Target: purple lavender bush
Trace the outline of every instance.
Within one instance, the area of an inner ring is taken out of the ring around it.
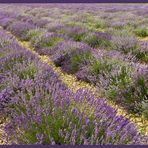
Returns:
[[[65,31],[63,31],[65,27],[65,25],[61,22],[57,21],[59,22],[53,22],[49,24],[48,23],[46,27],[49,32],[63,33]]]
[[[46,92],[41,87],[42,83],[39,85],[38,83],[38,91],[34,95],[30,95],[28,100],[25,99],[25,95],[22,95],[22,101],[20,102],[16,94],[16,102],[13,106],[18,115],[13,117],[12,121],[6,125],[5,129],[8,137],[7,137],[9,141],[16,141],[17,144],[59,144],[57,145],[66,144],[70,144],[74,145],[78,144],[82,145],[95,144],[140,144],[140,135],[136,132],[134,124],[130,123],[128,119],[126,119],[122,116],[116,116],[116,112],[110,107],[106,105],[102,99],[94,100],[93,96],[91,96],[89,92],[80,90],[76,94],[72,95],[68,90],[63,92],[60,89],[56,84],[51,87],[49,83],[46,87]],[[88,114],[88,110],[89,105],[93,106],[93,110],[92,114]],[[30,93],[30,87],[25,87]],[[81,106],[85,103],[84,107]],[[59,90],[58,92],[54,90]]]
[[[48,20],[44,19],[37,19],[33,21],[33,23],[35,26],[43,28],[47,26],[46,25],[50,22]]]
[[[99,91],[103,91],[101,92],[106,94],[104,95],[109,95],[109,98],[114,98],[115,94],[116,96],[117,90],[122,90],[122,89],[126,84],[130,83],[130,70],[128,73],[129,67],[126,68],[127,65],[122,64],[124,63],[119,63],[122,61],[115,59],[110,59],[106,57],[101,57],[101,56],[96,59],[94,59],[90,61],[86,64],[81,66],[80,70],[76,73],[77,78],[93,84],[97,86]],[[108,88],[110,88],[111,87],[115,87],[109,91],[111,91],[110,94],[106,93],[106,90],[108,93]],[[114,79],[114,83],[112,83],[113,81]],[[116,90],[115,88],[116,86]]]
[[[144,63],[147,63],[147,54],[148,48],[147,41],[143,41],[136,39],[133,33],[129,30],[130,31],[123,29],[120,33],[115,30],[112,30],[115,32],[115,36],[112,37],[112,48],[119,51],[124,54],[129,55],[131,55],[137,59],[137,61]]]
[[[14,22],[8,27],[9,32],[10,31],[16,36],[23,40],[27,39],[26,38],[26,34],[30,29],[34,29],[35,27],[35,26],[27,22],[23,22],[18,21]]]
[[[67,42],[65,41],[60,43],[54,48],[54,49],[50,51],[51,58],[58,67],[59,65],[62,69],[64,71],[68,73],[76,73],[79,69],[81,64],[84,63],[89,60],[93,58],[92,51],[93,53],[93,49],[88,46],[88,45],[81,43],[79,43],[71,41]]]
[[[33,46],[38,53],[39,51],[39,54],[45,54],[49,50],[55,46],[57,46],[55,45],[63,40],[62,36],[59,35],[55,33],[50,32],[49,34],[48,32],[46,33],[41,35],[37,37],[36,35],[34,39],[31,39],[35,41],[34,42]]]
[[[28,15],[19,15],[18,18],[19,21],[26,22],[32,24],[33,22],[33,17],[32,17]]]
[[[112,44],[113,42],[114,49],[119,50],[121,52],[126,54],[131,52],[131,53],[138,49],[139,47],[138,41],[135,39],[131,37],[116,36],[115,35],[112,39]]]
[[[0,25],[5,29],[12,23],[14,23],[12,22],[16,20],[13,18],[11,18],[7,17],[9,18],[6,17],[2,19],[0,19]]]
[[[118,96],[118,100],[124,104],[125,108],[126,108],[130,111],[139,114],[143,114],[147,119],[148,110],[143,106],[146,106],[147,102],[148,94],[148,79],[147,75],[148,69],[147,67],[143,68],[139,68],[136,73],[132,78],[132,83],[131,83],[121,91],[119,92]]]
[[[139,61],[147,64],[148,62],[148,41],[141,41],[140,43],[139,41],[140,48],[134,51],[133,54],[134,56],[135,54],[135,56]]]
[[[65,34],[69,37],[75,41],[82,41],[82,40],[87,33],[87,30],[83,28],[77,27],[66,27],[64,30],[64,34]]]
[[[1,35],[0,42],[0,58],[1,58],[7,55],[14,53],[16,50],[15,50],[17,47],[17,45],[14,37],[10,35],[7,35],[6,32],[1,29],[0,30],[0,37]]]
[[[26,36],[26,40],[31,42],[32,46],[33,45],[38,41],[36,40],[39,40],[43,34],[47,33],[48,32],[44,29],[38,28],[34,28],[36,29],[31,29],[27,32]]]

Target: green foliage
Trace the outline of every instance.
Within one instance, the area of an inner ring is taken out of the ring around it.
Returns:
[[[89,45],[94,48],[101,47],[107,47],[105,48],[110,47],[111,47],[111,42],[105,39],[96,37],[95,35],[89,35],[82,40],[85,42]]]
[[[114,45],[112,47],[117,50],[118,50],[123,53],[125,54],[129,53],[133,53],[132,54],[138,50],[140,46],[139,46],[138,42],[135,38],[127,37],[122,37],[116,36],[118,37],[113,37],[112,44]]]
[[[138,76],[134,83],[130,85],[127,89],[123,94],[124,100],[125,98],[126,103],[134,104],[132,108],[130,108],[131,111],[135,113],[139,113],[143,114],[141,113],[147,114],[147,111],[145,111],[145,107],[144,107],[145,105],[143,103],[147,97],[148,95],[148,90],[147,83],[144,77],[142,76]],[[144,105],[142,108],[142,104]]]
[[[96,22],[94,27],[97,29],[99,28],[104,29],[106,26],[105,22],[102,20],[100,20]]]
[[[0,58],[4,57],[6,55],[4,53],[0,53]]]
[[[27,37],[27,40],[30,40],[34,38],[38,37],[42,34],[41,30],[37,29],[32,29],[34,30],[29,30],[26,37]]]
[[[22,143],[29,144],[34,144],[38,141],[40,141],[40,139],[38,139],[37,134],[41,134],[39,136],[43,135],[42,144],[52,144],[54,138],[54,143],[59,144],[71,144],[69,138],[73,137],[72,136],[72,131],[74,131],[74,129],[70,126],[75,125],[75,128],[79,129],[79,131],[76,140],[76,144],[80,144],[84,141],[81,140],[81,134],[84,132],[82,128],[82,124],[86,123],[84,119],[80,117],[80,113],[79,112],[76,116],[72,111],[74,107],[65,104],[65,109],[63,112],[63,108],[59,107],[56,107],[56,110],[53,109],[54,105],[51,99],[49,97],[48,101],[52,104],[50,104],[50,111],[53,114],[49,113],[47,116],[43,111],[43,113],[39,113],[40,115],[40,120],[36,122],[32,122],[31,119],[27,121],[27,124],[29,124],[29,127],[24,129],[23,136],[18,137],[19,141],[22,141]],[[90,137],[93,133],[94,132],[93,130],[95,127],[93,123],[94,119],[90,116],[90,125],[91,126],[87,127],[87,136]],[[19,105],[20,106],[15,106],[16,110],[17,108],[17,112],[24,113],[26,116],[27,112],[27,111],[23,106]],[[65,140],[65,134],[63,137],[60,132],[65,133],[71,134],[71,135],[67,135],[68,140]],[[39,106],[39,108],[45,104],[45,102],[39,102],[38,108]],[[33,107],[29,110],[32,111],[29,113],[33,114],[36,112]],[[99,132],[100,134],[100,138],[105,131],[102,131],[102,134]],[[66,120],[65,118],[64,116],[66,116]],[[76,106],[75,109],[77,109]],[[25,139],[23,138],[24,136],[25,138]]]
[[[106,59],[102,60],[97,60],[94,62],[93,63],[92,65],[91,63],[90,70],[91,72],[97,75],[97,74],[101,74],[102,73],[106,74],[110,72],[111,72],[112,69],[114,65],[118,63],[118,61],[109,59]]]
[[[134,52],[135,55],[138,60],[140,60],[140,61],[145,63],[148,64],[148,52],[141,52],[137,50],[138,51]]]
[[[24,69],[18,72],[20,73],[18,74],[21,80],[22,79],[34,79],[35,77],[35,73],[36,75],[37,70],[35,66],[36,65],[30,64],[32,65],[29,65]]]
[[[148,119],[148,101],[146,100],[142,102],[142,113],[145,118]]]
[[[14,68],[12,67],[14,67],[19,63],[24,63],[24,60],[22,56],[18,57],[20,58],[11,58],[2,66],[6,69],[4,70],[10,70]],[[0,70],[0,72],[1,72],[1,71]]]
[[[54,38],[49,38],[47,42],[42,42],[40,43],[41,47],[52,47],[56,45],[58,43],[56,42],[62,41],[62,39],[58,37],[52,37]]]
[[[92,54],[90,52],[86,52],[86,53],[77,54],[72,57],[70,61],[70,69],[71,73],[74,73],[78,71],[79,69],[80,64],[86,61],[87,60],[93,59],[92,58]]]
[[[111,77],[110,82],[108,88],[108,97],[112,99],[116,98],[118,93],[119,92],[123,90],[121,89],[124,89],[129,83],[130,85],[131,79],[130,75],[130,71],[129,67],[124,66],[126,65],[121,65],[120,68],[119,72],[116,74],[112,76]]]
[[[75,41],[81,41],[82,39],[85,35],[85,33],[83,32],[80,33],[76,32],[72,32],[67,35],[70,37]]]
[[[132,29],[131,28],[126,26],[126,27],[123,28],[118,30],[119,29],[112,29],[109,31],[108,29],[108,32],[116,36],[124,37],[128,37],[127,36],[131,38],[134,38],[135,36],[135,35]]]
[[[7,45],[10,44],[9,40],[5,39],[1,39],[3,40],[0,40],[0,48],[2,48]]]
[[[148,35],[148,29],[146,28],[140,28],[135,31],[135,32],[138,36],[143,37],[147,37]]]

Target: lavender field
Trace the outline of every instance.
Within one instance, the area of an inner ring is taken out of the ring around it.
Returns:
[[[138,144],[148,144],[148,4],[45,4],[10,4],[5,5],[1,4],[0,7],[0,144],[25,144],[76,145]]]

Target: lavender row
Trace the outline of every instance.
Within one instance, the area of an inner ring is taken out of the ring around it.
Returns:
[[[147,108],[147,104],[148,82],[148,78],[147,76],[148,68],[146,65],[142,66],[143,65],[139,66],[133,62],[129,63],[127,58],[126,60],[120,53],[114,51],[108,52],[96,51],[95,49],[91,48],[85,44],[71,41],[64,41],[57,44],[57,46],[53,48],[48,50],[44,49],[39,49],[35,47],[39,52],[41,54],[45,54],[49,56],[53,60],[56,65],[61,67],[62,71],[68,73],[76,75],[77,79],[82,80],[95,85],[98,87],[98,91],[101,91],[107,98],[111,99],[120,104],[129,111],[134,114],[143,115],[147,118],[148,113]],[[131,59],[130,55],[128,59]]]
[[[53,32],[60,34],[62,34],[62,37],[65,36],[75,41],[81,41],[86,43],[92,47],[95,48],[112,49],[117,50],[124,54],[132,54],[132,56],[136,57],[139,61],[147,63],[148,47],[147,41],[139,41],[134,37],[128,35],[128,30],[124,30],[119,33],[119,31],[109,30],[108,33],[99,32],[99,31],[93,33],[82,27],[84,26],[77,26],[73,25],[68,26],[65,24],[59,22],[53,23],[52,22],[47,20],[48,19],[41,19],[40,21],[39,16],[34,19],[33,20],[33,16],[23,16],[14,14],[14,15],[8,13],[5,14],[1,14],[1,24],[5,27],[7,27],[14,32],[14,34],[18,35],[23,39],[28,39],[26,36],[26,32],[30,29],[36,28],[37,27],[41,27],[48,31]],[[9,27],[9,24],[13,21],[14,23]],[[16,20],[20,20],[24,22],[22,22],[16,21]],[[118,32],[116,34],[112,35],[114,32]],[[34,39],[38,39],[38,37]],[[44,48],[44,45],[43,47],[40,48]],[[14,17],[15,19],[15,21],[14,21]]]
[[[47,33],[46,29],[39,28],[35,28],[32,24],[31,20],[27,17],[28,18],[22,20],[25,22],[16,21],[18,22],[8,26],[8,28],[13,34],[18,36],[22,39],[27,39],[31,41],[32,45],[39,54],[45,54],[51,57],[57,66],[61,66],[62,70],[65,72],[75,74],[77,78],[93,84],[98,86],[99,91],[101,90],[102,93],[110,99],[114,100],[124,106],[127,110],[131,112],[139,115],[143,114],[147,118],[148,113],[147,112],[147,90],[148,88],[147,83],[148,79],[146,76],[147,70],[147,66],[141,68],[137,68],[136,64],[126,64],[127,59],[133,60],[133,57],[129,55],[124,57],[119,53],[121,52],[113,51],[105,52],[101,51],[101,52],[97,50],[92,48],[85,43],[75,42],[68,39],[63,35],[57,33],[51,32],[53,33]],[[104,33],[96,33],[97,38],[101,37],[107,40],[111,40],[112,37]],[[123,39],[129,43],[129,48],[134,48],[131,43],[128,38]],[[147,42],[144,42],[143,45],[144,51],[148,50],[147,49]],[[120,47],[124,48],[121,41],[118,48],[119,49]],[[119,38],[114,38],[115,41],[118,42]],[[79,32],[79,27],[78,30],[74,30],[73,32]],[[133,39],[133,45],[136,43]],[[141,70],[143,72],[137,72]],[[143,81],[140,84],[139,81]],[[93,43],[96,45],[96,42]],[[128,44],[125,45],[128,47]]]
[[[117,116],[115,110],[106,104],[104,100],[99,98],[95,100],[92,94],[86,90],[79,90],[75,93],[72,93],[59,79],[50,66],[42,62],[34,55],[30,52],[17,45],[16,41],[12,39],[10,35],[1,30],[0,34],[3,34],[2,39],[7,44],[1,44],[1,48],[0,53],[2,53],[0,60],[1,65],[0,70],[1,78],[0,76],[1,85],[0,90],[1,110],[1,116],[6,116],[10,120],[4,127],[6,134],[7,141],[18,144],[86,144],[140,144],[144,140],[136,130],[135,125],[122,116]],[[6,48],[10,50],[9,55],[4,52]]]

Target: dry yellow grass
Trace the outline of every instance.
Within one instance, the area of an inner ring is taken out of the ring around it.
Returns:
[[[148,37],[143,37],[145,38],[140,37],[139,40],[144,41],[148,41]]]

